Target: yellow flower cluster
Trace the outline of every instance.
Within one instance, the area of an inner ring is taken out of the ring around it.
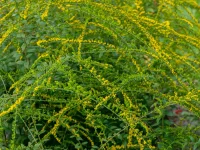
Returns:
[[[67,4],[62,4],[62,1],[55,1],[57,2],[52,2],[52,6],[53,5],[57,6],[60,10],[65,11],[66,11],[66,8],[73,6],[69,4],[65,5]]]
[[[16,93],[18,94],[19,93],[19,89],[20,88],[16,87],[15,92]]]
[[[0,117],[1,117],[9,113],[15,109],[20,103],[21,105],[21,103],[25,98],[26,97],[22,96],[21,97],[17,99],[15,103],[9,107],[9,109],[0,113]]]
[[[141,70],[139,65],[137,63],[135,59],[132,59],[132,62],[136,67],[138,71],[139,73],[140,71]]]
[[[80,133],[88,139],[89,142],[90,140],[91,146],[94,146],[94,143],[90,137],[84,132],[80,130]]]
[[[21,54],[21,50],[19,46],[17,49],[17,53],[20,54]]]
[[[141,0],[135,0],[134,4],[136,5],[136,8],[138,11],[138,13],[139,11],[141,16],[144,12],[145,13],[144,9],[142,5],[143,5],[143,1]]]
[[[25,11],[21,14],[19,15],[25,19],[28,17],[28,13],[31,5],[30,2],[30,0],[26,0],[26,2]]]
[[[38,86],[34,88],[34,92],[37,92],[38,91],[40,87]]]
[[[81,50],[83,39],[84,38],[87,26],[87,20],[83,28],[83,30],[81,34],[77,40],[79,44],[78,47],[78,54],[77,52],[78,61],[82,60],[81,59]]]
[[[61,110],[48,120],[48,124],[49,123],[51,122],[53,117],[60,116],[70,108],[66,106],[67,107],[62,108]]]
[[[184,18],[179,18],[177,19],[185,22],[192,27],[193,27],[193,24],[191,22]]]
[[[195,17],[192,13],[187,7],[184,7],[187,12],[194,21],[196,26],[197,25],[198,27],[200,27],[200,25],[199,22],[197,18],[195,18]],[[200,6],[196,3],[195,6],[198,6],[199,7],[198,9],[200,9]],[[197,4],[197,5],[196,4]],[[187,20],[188,21],[188,20]],[[191,22],[190,23],[191,23]]]
[[[57,118],[56,123],[53,128],[52,128],[50,132],[55,138],[60,144],[61,142],[61,140],[57,137],[56,133],[58,128],[60,125],[59,120]]]
[[[109,100],[110,97],[111,99],[111,95],[107,95],[109,96],[104,97],[96,106],[94,109],[96,110],[104,103]]]
[[[124,100],[128,102],[130,108],[132,108],[133,105],[132,102],[128,96],[125,92],[122,92],[122,94],[124,98]]]
[[[0,46],[2,44],[5,39],[9,36],[9,34],[13,32],[15,28],[13,27],[11,28],[9,28],[2,36],[2,38],[0,38]]]
[[[90,70],[90,71],[92,74],[96,74],[97,71],[96,70],[93,66]]]
[[[104,78],[101,77],[101,75],[96,75],[97,72],[95,68],[93,66],[90,70],[91,73],[100,81],[102,85],[106,86],[110,85],[110,82]]]
[[[200,46],[199,39],[197,38],[182,34],[181,34],[177,32],[173,29],[170,29],[171,32],[178,37],[184,40],[185,40],[189,43],[190,43],[195,46],[195,47],[200,48]]]
[[[44,18],[48,16],[49,9],[51,4],[51,3],[50,1],[47,5],[46,9],[45,10],[41,16],[42,20],[44,20]]]
[[[8,48],[12,43],[13,42],[9,42],[5,48],[3,49],[3,53],[5,53],[8,49]]]
[[[43,58],[49,56],[49,54],[45,52],[45,53],[39,55],[39,58]]]
[[[106,43],[101,41],[95,40],[81,40],[80,38],[76,39],[72,39],[58,38],[51,38],[47,40],[38,40],[37,43],[38,46],[42,47],[41,43],[42,45],[42,43],[46,43],[54,41],[61,41],[65,43],[67,42],[72,43],[94,43],[98,44],[103,45],[109,48],[116,48],[116,46],[111,44]],[[80,52],[80,48],[79,46],[79,50]]]
[[[0,18],[0,23],[1,23],[9,16],[10,16],[15,9],[14,7],[13,9],[11,9],[9,13],[7,13],[4,17]]]

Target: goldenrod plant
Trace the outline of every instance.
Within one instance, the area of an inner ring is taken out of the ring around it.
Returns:
[[[196,150],[200,149],[200,35],[200,0],[54,0],[0,0],[0,7],[0,142],[0,149],[19,150],[26,150],[30,149],[37,150],[59,150],[63,149],[96,150],[151,150],[155,149],[164,150]]]

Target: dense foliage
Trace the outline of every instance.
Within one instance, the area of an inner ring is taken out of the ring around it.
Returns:
[[[0,131],[0,148],[18,150],[27,149],[46,149],[50,150],[65,149],[71,150],[76,149],[93,150],[122,149],[145,150],[156,149],[177,150],[200,149],[200,127],[199,123],[200,113],[200,32],[200,0],[54,0],[0,0],[0,7]]]

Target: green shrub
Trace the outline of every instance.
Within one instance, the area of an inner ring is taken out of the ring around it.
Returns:
[[[0,29],[1,33],[0,44],[0,119],[0,149],[7,149],[85,149],[113,149],[138,149],[142,150],[157,149],[165,150],[172,149],[200,149],[200,136],[198,123],[194,125],[189,120],[186,125],[182,123],[177,111],[177,115],[173,113],[173,109],[179,107],[189,113],[190,117],[198,122],[200,115],[200,69],[200,41],[200,26],[198,18],[200,17],[200,1],[190,0],[118,0],[114,1],[110,0],[62,0],[54,1],[48,0],[44,1],[28,0],[0,0]],[[169,117],[179,119],[178,125]]]

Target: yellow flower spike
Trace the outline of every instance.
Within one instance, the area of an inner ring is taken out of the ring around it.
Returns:
[[[57,2],[52,2],[52,4],[57,6],[60,10],[65,11],[67,11],[66,8],[73,6],[69,4],[67,5],[63,5],[62,2],[59,2],[55,1]]]
[[[86,30],[88,22],[88,20],[86,20],[84,27],[83,25],[83,30],[81,34],[77,40],[79,44],[78,47],[78,51],[77,55],[79,62],[81,59],[81,50],[83,39],[85,35]]]
[[[129,129],[128,140],[128,144],[129,146],[132,145],[132,138],[134,135],[133,134],[134,130],[131,128]]]
[[[7,46],[3,49],[3,53],[4,53],[8,50],[9,46],[13,43],[11,42],[10,41],[8,45],[7,43]]]
[[[76,15],[72,16],[69,20],[70,21],[74,20],[74,18],[78,15]]]
[[[166,21],[163,23],[165,27],[169,28],[170,26],[170,22],[168,21]]]
[[[30,6],[30,1],[28,0],[26,0],[26,4],[25,8],[26,8],[23,14],[24,15],[20,15],[25,19],[26,19],[28,15],[29,10],[31,5]]]
[[[141,69],[140,68],[135,59],[132,59],[132,62],[136,67],[138,71],[139,73]]]
[[[107,96],[102,99],[103,100],[99,102],[94,109],[97,110],[102,104],[108,100],[110,100],[108,99],[112,96],[110,95]]]
[[[40,87],[38,86],[34,88],[34,92],[37,92],[38,91]]]
[[[11,28],[9,28],[2,36],[2,38],[0,38],[0,46],[4,41],[7,37],[8,37],[10,33],[11,33],[16,29],[13,27]]]
[[[21,54],[22,53],[20,47],[18,47],[17,52],[19,54]],[[22,56],[21,55],[21,57],[22,57]]]
[[[45,17],[46,18],[48,15],[49,10],[51,3],[49,2],[45,10],[41,16],[41,17],[43,21]]]
[[[4,16],[5,17],[0,18],[0,23],[2,23],[6,18],[10,16],[15,9],[14,7],[9,13]]]
[[[49,54],[48,53],[44,53],[40,55],[39,58],[43,58],[49,56]]]
[[[87,134],[80,130],[80,133],[88,139],[89,142],[90,140],[91,146],[94,146],[94,142],[92,140]]]
[[[0,113],[0,117],[1,117],[9,113],[15,109],[20,103],[21,105],[21,103],[25,98],[26,97],[22,96],[21,97],[17,99],[15,103],[9,107],[9,109]]]
[[[16,87],[15,92],[16,93],[18,94],[19,93],[19,89],[20,88]]]
[[[40,40],[35,43],[39,46],[41,46],[41,43],[49,42],[46,40]]]
[[[50,132],[55,138],[60,144],[61,142],[61,140],[57,137],[56,132],[59,126],[60,126],[59,121],[57,118],[56,123],[53,128],[52,128]]]

